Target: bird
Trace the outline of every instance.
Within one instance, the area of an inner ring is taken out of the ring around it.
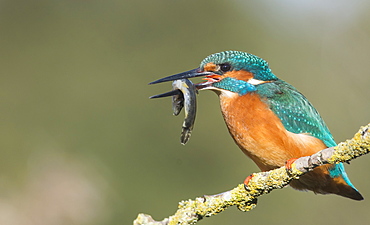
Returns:
[[[273,73],[267,61],[255,55],[240,51],[225,51],[213,54],[202,60],[198,68],[163,78],[153,82],[150,84],[196,77],[202,77],[206,81],[196,84],[197,90],[210,90],[216,93],[219,98],[221,111],[229,132],[237,145],[262,171],[267,171],[284,166],[292,159],[311,155],[326,148],[336,146],[333,136],[319,113],[303,94],[290,84],[279,78]],[[319,166],[295,180],[291,181],[290,186],[297,190],[312,191],[317,194],[334,194],[355,200],[363,200],[363,197],[350,181],[342,163]],[[249,181],[247,177],[245,184]]]

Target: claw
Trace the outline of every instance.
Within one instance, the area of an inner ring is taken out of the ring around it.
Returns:
[[[288,160],[287,160],[285,164],[285,167],[288,172],[292,170],[293,168],[292,164],[298,159],[296,158],[292,158]]]
[[[255,175],[251,174],[253,175],[249,175],[244,181],[244,186],[247,191],[248,189],[248,184],[249,182],[253,177]]]

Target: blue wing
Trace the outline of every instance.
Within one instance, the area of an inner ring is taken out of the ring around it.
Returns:
[[[279,81],[264,84],[257,87],[258,93],[265,98],[272,111],[278,116],[284,125],[285,129],[293,133],[307,133],[323,141],[327,147],[331,147],[336,146],[336,144],[331,133],[323,120],[317,111],[307,99],[291,85],[283,81],[279,80]]]

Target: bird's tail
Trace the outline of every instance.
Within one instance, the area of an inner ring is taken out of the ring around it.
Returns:
[[[314,170],[302,176],[301,176],[299,180],[294,180],[289,184],[294,188],[300,190],[310,190],[316,193],[323,194],[335,194],[355,200],[363,200],[363,197],[353,185],[350,181],[345,171],[342,163],[332,165],[326,165],[315,168]]]

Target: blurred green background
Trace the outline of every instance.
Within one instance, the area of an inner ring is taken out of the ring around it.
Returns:
[[[255,54],[268,60],[275,74],[292,84],[308,97],[322,115],[338,142],[352,137],[360,126],[369,123],[370,101],[370,2],[357,0],[349,1],[322,1],[266,0],[252,1],[232,0],[228,1],[210,0],[120,0],[0,0],[0,92],[1,100],[0,185],[0,224],[48,225],[53,224],[131,224],[139,212],[149,213],[158,221],[174,213],[180,200],[229,190],[258,168],[242,154],[229,136],[221,116],[216,95],[210,92],[201,92],[198,99],[198,115],[192,137],[186,147],[179,144],[179,136],[184,115],[173,117],[170,99],[148,100],[149,96],[168,91],[171,84],[147,86],[150,81],[197,67],[202,59],[210,54],[226,50],[240,50]],[[358,202],[335,196],[325,196],[295,191],[290,188],[275,191],[260,198],[258,208],[245,214],[233,207],[214,217],[204,219],[198,224],[287,224],[370,224],[370,218],[370,157],[365,155],[345,167],[352,181],[365,197],[365,201]]]

